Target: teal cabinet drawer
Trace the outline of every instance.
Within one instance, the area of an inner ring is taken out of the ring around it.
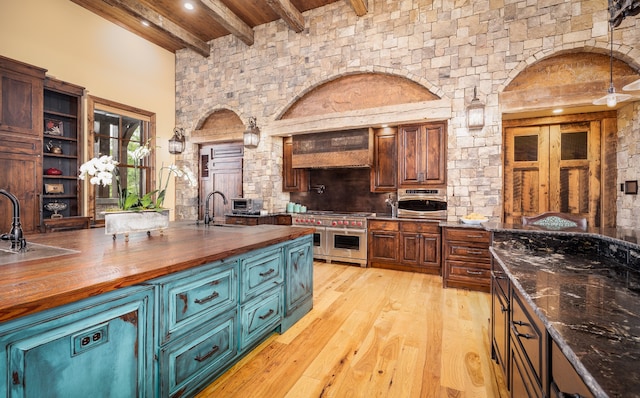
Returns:
[[[236,311],[231,312],[205,325],[192,333],[173,341],[160,350],[160,357],[159,361],[161,390],[159,397],[188,396],[213,380],[235,356],[237,351],[237,346],[235,338],[236,332]]]
[[[243,350],[272,330],[279,324],[282,318],[282,289],[279,287],[261,295],[241,306],[240,315],[241,330],[240,333],[240,349]]]
[[[237,304],[237,290],[238,282],[237,277],[238,261],[219,264],[212,268],[206,268],[197,273],[175,280],[160,284],[160,298],[159,313],[161,344],[166,342],[173,338],[175,333],[186,333],[193,327],[203,323],[226,311],[233,309]]]
[[[241,303],[259,294],[282,284],[284,279],[283,273],[282,248],[278,248],[259,252],[242,260],[242,274]]]
[[[0,387],[4,397],[148,397],[154,395],[153,348],[153,312],[154,292],[151,287],[125,289],[43,312],[0,325]]]

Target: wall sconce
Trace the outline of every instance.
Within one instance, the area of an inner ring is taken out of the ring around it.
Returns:
[[[255,117],[251,117],[249,120],[249,126],[247,130],[243,132],[244,148],[255,148],[258,146],[260,139],[260,131],[257,126]]]
[[[185,148],[185,144],[184,129],[180,128],[174,128],[173,137],[169,141],[169,152],[172,154],[181,154]]]
[[[470,129],[476,129],[484,127],[484,105],[477,97],[477,87],[474,87],[474,96],[471,102],[467,108],[467,127]]]

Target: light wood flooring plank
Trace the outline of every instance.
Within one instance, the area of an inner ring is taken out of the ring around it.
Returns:
[[[314,266],[314,309],[283,335],[273,335],[203,391],[198,397],[304,398],[309,397],[480,397],[499,397],[504,387],[496,381],[494,365],[490,358],[488,323],[491,297],[485,293],[442,288],[442,279],[437,276],[316,262]]]

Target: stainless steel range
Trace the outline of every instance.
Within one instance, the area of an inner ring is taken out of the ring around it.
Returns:
[[[297,213],[292,215],[292,226],[312,226],[316,228],[314,236],[314,258],[330,262],[335,261],[358,264],[366,268],[367,258],[367,218],[371,213],[340,213],[325,211],[312,211],[305,213]]]

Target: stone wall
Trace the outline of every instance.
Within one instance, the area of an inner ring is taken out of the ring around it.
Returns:
[[[232,110],[244,121],[255,115],[258,125],[275,120],[298,98],[313,87],[342,75],[365,71],[375,71],[403,76],[422,84],[434,93],[453,102],[452,117],[448,122],[448,191],[450,220],[473,211],[500,218],[502,210],[501,118],[498,95],[520,71],[542,58],[569,51],[594,51],[606,54],[608,45],[606,1],[542,0],[536,2],[519,0],[369,0],[369,13],[358,18],[346,2],[339,2],[305,13],[305,31],[294,33],[281,21],[255,27],[255,44],[250,48],[234,37],[228,36],[212,41],[212,54],[206,59],[187,49],[177,52],[176,75],[177,125],[186,129],[187,137],[213,111],[224,108]],[[245,197],[265,197],[265,208],[271,211],[282,211],[290,196],[281,192],[282,139],[262,135],[259,148],[245,151],[244,182]],[[629,18],[616,32],[615,54],[637,70],[640,62],[640,49],[633,47],[640,39],[638,18]],[[479,97],[486,105],[486,125],[480,132],[466,129],[465,109],[472,97],[476,85]],[[190,199],[184,195],[178,199],[177,217],[193,218]],[[197,167],[196,146],[192,144],[181,159]],[[631,129],[639,135],[637,123]]]
[[[617,157],[618,187],[626,181],[640,181],[640,102],[636,102],[623,107],[618,113],[618,138]],[[621,228],[638,228],[640,224],[640,202],[639,195],[626,194],[618,188],[617,211],[617,226]]]

